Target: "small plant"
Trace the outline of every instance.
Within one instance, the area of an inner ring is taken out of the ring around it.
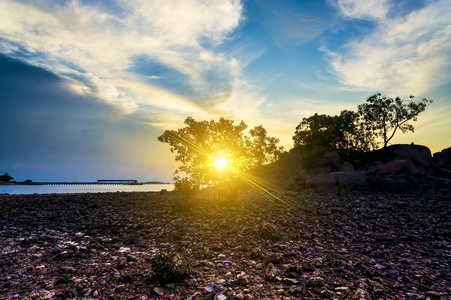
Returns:
[[[161,253],[154,257],[151,262],[153,271],[154,273],[153,278],[161,282],[166,283],[179,282],[190,276],[192,270],[192,266],[190,261],[185,256],[181,254],[171,253]]]
[[[262,238],[266,240],[270,240],[274,242],[280,240],[281,236],[280,232],[274,224],[266,222],[264,222],[258,227],[257,232],[257,234]]]
[[[283,255],[280,253],[275,253],[275,254],[269,257],[269,262],[273,263],[274,264],[278,264],[283,263]]]

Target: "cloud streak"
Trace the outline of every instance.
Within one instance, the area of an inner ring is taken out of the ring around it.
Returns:
[[[4,53],[50,71],[68,80],[70,86],[79,93],[94,95],[127,113],[135,112],[141,105],[150,105],[163,109],[173,109],[183,112],[197,110],[209,99],[215,99],[219,102],[224,101],[230,91],[232,78],[240,69],[239,63],[232,58],[213,51],[213,47],[221,43],[239,24],[242,19],[242,6],[239,0],[215,1],[191,0],[182,1],[160,0],[153,1],[135,0],[131,1],[117,0],[114,10],[105,10],[100,6],[87,5],[80,1],[74,0],[60,4],[56,1],[47,1],[45,6],[33,1],[20,2],[5,0],[0,3],[0,50]],[[145,56],[185,75],[198,97],[187,99],[173,93],[156,88],[128,70],[139,56]]]
[[[377,2],[339,1],[337,5],[344,16],[351,18],[368,18],[372,11],[377,19],[377,25],[372,33],[362,38],[350,41],[344,46],[342,51],[331,51],[326,48],[321,49],[329,55],[332,70],[340,82],[351,88],[375,90],[384,90],[405,95],[412,93],[420,94],[449,80],[448,76],[451,65],[451,2],[447,0],[432,1],[428,5],[405,16],[391,19],[387,17],[389,7],[387,3],[379,8],[369,9]]]

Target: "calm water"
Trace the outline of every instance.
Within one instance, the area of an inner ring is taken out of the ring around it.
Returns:
[[[12,185],[0,186],[0,194],[33,194],[35,193],[40,194],[63,193],[87,193],[110,192],[137,192],[160,191],[164,189],[171,191],[175,188],[173,184],[145,184],[143,185]]]

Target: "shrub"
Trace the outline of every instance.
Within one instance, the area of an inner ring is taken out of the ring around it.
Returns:
[[[190,261],[185,256],[181,254],[171,253],[161,253],[154,257],[151,262],[153,271],[153,278],[161,282],[166,283],[179,282],[190,276],[192,270],[192,266]]]
[[[262,238],[266,240],[270,240],[274,242],[280,240],[281,236],[280,232],[274,224],[266,222],[264,222],[258,227],[257,232],[257,234]]]

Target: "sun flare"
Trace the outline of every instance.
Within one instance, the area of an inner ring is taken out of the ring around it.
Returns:
[[[228,165],[228,161],[224,158],[221,158],[217,159],[214,163],[215,167],[222,169],[226,168]]]

